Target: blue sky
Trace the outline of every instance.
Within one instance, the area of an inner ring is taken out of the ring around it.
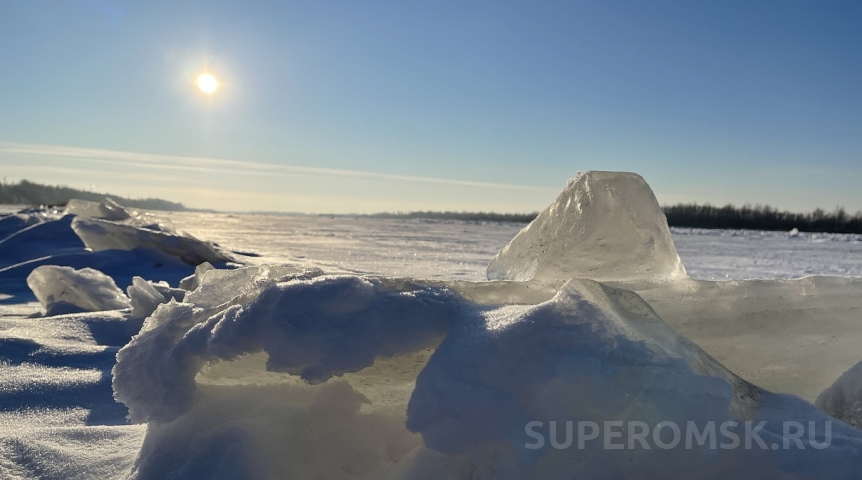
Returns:
[[[590,169],[638,171],[652,185],[661,202],[764,203],[795,210],[842,205],[855,212],[862,203],[862,2],[731,1],[713,2],[617,1],[573,2],[388,2],[16,1],[0,0],[0,168],[4,177],[58,183],[134,196],[163,196],[195,207],[323,212],[433,209],[527,211],[542,209],[576,172]],[[220,89],[210,97],[194,89],[193,78],[206,71],[220,79]]]

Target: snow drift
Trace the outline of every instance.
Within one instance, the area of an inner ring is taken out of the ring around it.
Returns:
[[[578,174],[566,187],[553,203],[532,222],[519,232],[490,262],[487,272],[489,280],[563,280],[574,277],[594,279],[598,281],[657,280],[686,278],[685,270],[675,249],[665,216],[647,183],[638,174],[628,173],[592,171]]]

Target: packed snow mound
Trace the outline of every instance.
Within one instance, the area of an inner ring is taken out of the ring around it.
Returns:
[[[841,375],[831,386],[821,393],[815,401],[815,405],[830,415],[856,427],[862,428],[862,361]]]
[[[45,310],[47,316],[78,312],[91,312],[122,309],[130,307],[130,301],[117,286],[112,278],[96,270],[89,268],[77,270],[67,267],[45,265],[34,269],[27,278],[27,283]]]
[[[189,236],[183,236],[95,218],[77,217],[71,223],[72,230],[79,236],[86,246],[94,251],[99,251],[115,249],[122,250],[132,250],[138,248],[147,248],[157,250],[179,258],[185,263],[195,266],[204,262],[217,263],[233,261],[232,257],[208,243]]]
[[[514,237],[491,261],[486,272],[489,280],[542,281],[564,281],[570,278],[587,278],[599,281],[622,281],[646,279],[660,280],[686,278],[685,270],[674,246],[666,219],[652,191],[642,177],[634,173],[589,171],[576,176],[549,207]]]
[[[161,306],[145,322],[138,336],[118,353],[118,362],[114,369],[115,397],[130,407],[129,414],[133,420],[171,421],[184,412],[194,400],[195,376],[204,363],[234,359],[241,355],[264,351],[268,352],[267,369],[297,375],[308,382],[321,383],[332,377],[371,366],[377,355],[389,357],[423,348],[445,332],[452,303],[444,300],[457,298],[454,294],[436,288],[403,292],[389,287],[381,280],[355,277],[327,277],[317,270],[274,277],[270,266],[224,272],[236,276],[253,274],[242,279],[243,286],[216,300],[207,291],[207,279],[220,271],[208,271],[201,287],[187,296],[184,303],[171,303]],[[426,310],[411,311],[410,306],[414,301],[426,305]]]
[[[831,428],[832,447],[822,449],[825,414],[803,401],[762,391],[734,375],[697,346],[675,332],[638,295],[588,280],[569,280],[547,301],[536,304],[497,304],[493,301],[530,286],[507,282],[473,283],[324,275],[320,271],[293,272],[266,266],[236,270],[221,278],[232,287],[223,290],[213,270],[206,273],[198,288],[181,302],[162,303],[145,322],[140,334],[119,351],[113,373],[114,396],[128,406],[131,420],[148,423],[146,438],[131,478],[213,478],[448,479],[560,479],[577,472],[585,478],[799,478],[828,470],[831,478],[854,478],[862,464],[862,432],[837,422]],[[695,423],[702,432],[710,422],[765,421],[759,436],[768,444],[784,441],[782,420],[819,421],[819,436],[799,437],[803,448],[774,451],[768,447],[721,449],[701,445],[629,450],[624,461],[598,439],[585,448],[525,448],[536,439],[525,427],[531,422],[543,422],[535,431],[549,439],[548,422],[585,421],[639,421],[654,427],[660,422]]]

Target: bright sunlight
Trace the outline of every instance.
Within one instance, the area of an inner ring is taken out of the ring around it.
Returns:
[[[214,93],[218,89],[219,84],[216,78],[210,74],[206,73],[202,74],[198,77],[197,84],[200,90],[205,93],[210,94]]]

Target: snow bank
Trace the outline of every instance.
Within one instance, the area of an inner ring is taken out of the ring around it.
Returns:
[[[94,251],[99,251],[115,249],[122,250],[132,250],[136,248],[147,248],[157,250],[179,258],[189,265],[197,265],[204,262],[217,263],[232,261],[232,257],[225,253],[221,252],[212,245],[189,236],[182,236],[166,232],[151,230],[121,223],[93,218],[77,217],[71,223],[72,230],[79,236],[86,246]]]
[[[821,393],[815,401],[815,405],[832,416],[856,427],[862,427],[862,361],[845,372],[828,388]]]
[[[148,423],[146,438],[131,478],[238,478],[423,479],[560,479],[576,473],[585,478],[786,478],[829,470],[831,478],[852,478],[862,465],[862,432],[837,423],[832,427],[833,448],[814,450],[803,436],[804,450],[712,449],[695,444],[693,448],[638,450],[624,452],[603,449],[600,440],[583,449],[525,448],[532,440],[525,428],[528,422],[603,421],[694,422],[702,429],[708,421],[767,421],[760,435],[769,443],[783,441],[781,420],[825,421],[829,418],[805,402],[763,391],[739,378],[664,322],[638,295],[587,280],[570,280],[549,300],[536,304],[493,305],[492,299],[528,286],[508,283],[428,282],[419,280],[327,275],[264,268],[206,272],[200,286],[180,303],[162,304],[145,322],[140,334],[118,353],[113,379],[115,397],[128,406],[131,420]]]
[[[532,222],[519,232],[491,261],[487,270],[488,280],[517,280],[564,281],[570,278],[587,278],[599,281],[621,281],[645,279],[677,279],[686,277],[685,270],[675,249],[665,217],[649,186],[639,175],[631,173],[590,171],[578,174],[566,187],[553,203]]]
[[[45,310],[47,316],[84,311],[90,312],[128,308],[130,304],[129,300],[110,277],[96,270],[88,268],[77,270],[69,267],[51,266],[40,266],[32,271],[27,278],[27,283]]]

